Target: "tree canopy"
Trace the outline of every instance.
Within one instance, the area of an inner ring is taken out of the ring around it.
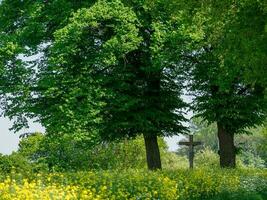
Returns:
[[[254,2],[250,1],[242,1],[238,3],[232,2],[227,6],[228,10],[219,15],[219,19],[212,17],[210,22],[210,26],[203,25],[204,37],[197,43],[195,43],[195,50],[189,56],[192,81],[190,81],[191,90],[195,96],[193,106],[196,114],[211,123],[216,121],[218,128],[219,145],[221,158],[221,164],[227,166],[234,166],[236,150],[233,139],[234,134],[246,132],[247,128],[254,127],[263,123],[266,117],[267,108],[265,78],[261,75],[266,73],[266,56],[267,51],[266,47],[267,35],[264,28],[267,14],[264,6],[263,1]],[[218,11],[218,8],[210,8],[213,10]]]
[[[161,52],[165,52],[169,42],[167,36],[172,27],[167,22],[172,18],[164,10],[163,1],[155,1],[151,4],[145,1],[117,1],[97,1],[92,4],[86,4],[62,1],[42,2],[25,1],[22,5],[18,2],[3,1],[1,5],[2,15],[8,9],[9,19],[4,19],[6,24],[2,28],[3,32],[12,36],[21,49],[20,53],[15,55],[15,59],[20,61],[19,54],[30,56],[38,54],[41,58],[22,62],[25,69],[30,69],[34,72],[26,78],[28,84],[22,84],[23,92],[17,95],[11,95],[8,100],[4,102],[6,113],[9,117],[21,116],[19,122],[15,128],[20,128],[26,122],[26,118],[37,118],[46,128],[48,132],[85,132],[100,134],[103,139],[110,140],[135,137],[140,134],[144,135],[146,142],[148,161],[155,162],[153,167],[160,168],[159,152],[156,137],[184,133],[186,129],[183,124],[184,118],[182,110],[186,105],[180,97],[182,93],[182,79],[179,67]],[[63,9],[64,13],[58,13]]]

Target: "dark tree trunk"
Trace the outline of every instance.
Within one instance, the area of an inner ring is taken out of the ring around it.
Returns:
[[[160,155],[160,153],[157,138],[157,136],[145,136],[144,134],[144,138],[146,151],[147,165],[149,170],[155,170],[162,169]]]
[[[227,131],[221,124],[217,123],[218,131],[219,148],[220,162],[220,166],[223,168],[235,168],[236,164],[236,154],[234,142],[234,134],[228,133]]]

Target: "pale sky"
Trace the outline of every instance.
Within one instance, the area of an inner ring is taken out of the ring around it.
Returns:
[[[44,132],[44,129],[40,124],[36,123],[30,122],[30,128],[28,129],[24,129],[18,133],[14,133],[14,131],[10,131],[9,129],[12,125],[12,123],[9,119],[2,117],[0,117],[0,153],[3,154],[10,154],[13,152],[11,151],[16,151],[18,147],[20,133],[21,134],[28,132]]]

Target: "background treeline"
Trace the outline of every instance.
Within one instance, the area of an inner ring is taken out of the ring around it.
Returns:
[[[29,135],[24,135],[20,142],[18,151],[14,152],[10,155],[2,155],[0,159],[0,170],[2,173],[19,172],[25,174],[26,172],[30,173],[39,172],[57,172],[93,170],[114,170],[137,169],[142,169],[146,168],[145,148],[143,138],[139,137],[133,140],[127,140],[103,143],[99,138],[84,140],[80,139],[74,135],[64,134],[60,137],[56,137],[39,133],[33,133]],[[239,151],[237,155],[237,162],[238,168],[267,168],[267,137],[266,126],[262,126],[249,131],[253,134],[247,135],[241,135],[237,136],[236,141]],[[203,142],[203,145],[196,147],[195,160],[195,168],[219,168],[218,143],[216,137],[216,128],[214,124],[208,125],[204,123],[199,119],[195,119],[192,123],[195,129],[195,139]],[[162,159],[162,164],[164,168],[169,170],[188,169],[188,151],[187,147],[181,147],[175,152],[170,152],[165,141],[161,137],[159,141],[159,146]]]

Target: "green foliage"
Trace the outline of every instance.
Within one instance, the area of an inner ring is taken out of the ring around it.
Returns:
[[[267,22],[267,18],[266,1],[262,0],[257,1],[257,2],[249,0],[244,0],[237,3],[236,15],[233,18],[230,23],[227,23],[225,37],[220,48],[223,49],[224,59],[223,63],[233,63],[239,66],[241,66],[244,71],[244,75],[247,82],[252,83],[256,80],[256,82],[259,82],[266,87],[267,82],[266,75],[267,54],[267,50],[266,45],[264,45],[267,41],[267,35],[264,29]]]
[[[17,153],[14,153],[10,155],[0,155],[0,174],[8,174],[12,172],[26,174],[30,174],[33,172],[33,168],[31,164],[28,162],[26,158],[21,155]]]
[[[183,115],[183,109],[186,105],[180,97],[182,93],[182,80],[180,67],[163,53],[168,47],[168,34],[174,29],[167,23],[171,19],[162,1],[137,1],[109,0],[91,1],[86,3],[71,1],[58,1],[40,2],[26,1],[21,4],[17,1],[3,0],[0,5],[0,13],[3,23],[0,27],[0,32],[11,36],[17,45],[13,60],[22,62],[21,66],[25,71],[26,76],[22,76],[23,83],[17,85],[22,88],[22,92],[13,91],[9,93],[3,92],[4,101],[2,105],[5,116],[18,119],[13,127],[16,131],[27,125],[28,118],[37,119],[46,129],[49,134],[71,133],[81,133],[86,132],[100,135],[103,141],[133,138],[142,134],[150,138],[160,136],[169,136],[186,132],[186,128],[183,123],[186,119]],[[21,61],[22,56],[26,57],[33,56],[33,59]],[[4,56],[5,62],[10,63],[10,57]],[[3,82],[11,77],[9,73]],[[6,63],[3,68],[8,68]],[[148,150],[148,154],[152,152]]]
[[[66,119],[67,123],[63,123],[61,120],[54,120],[55,115],[48,117],[42,113],[42,117],[50,121],[44,121],[47,127],[51,126],[61,130],[62,124],[64,124],[64,128],[75,128],[79,127],[86,130],[94,128],[100,124],[100,133],[104,139],[114,139],[122,137],[134,137],[140,133],[156,135],[173,134],[177,131],[182,131],[183,127],[181,123],[184,119],[180,113],[173,111],[185,105],[179,98],[179,87],[165,71],[170,67],[162,65],[163,59],[160,64],[155,58],[153,48],[161,42],[158,36],[157,22],[152,13],[144,11],[140,8],[136,13],[119,1],[107,2],[101,1],[88,8],[79,10],[70,20],[69,24],[55,33],[55,41],[50,52],[47,66],[40,75],[39,85],[48,89],[41,94],[40,98],[54,98],[51,108],[50,112],[56,112],[58,117]],[[72,130],[65,130],[65,132],[71,132]],[[41,104],[42,107],[48,104]],[[55,125],[51,123],[61,123]],[[55,101],[59,102],[56,106]]]
[[[253,81],[249,82],[247,77],[248,75],[247,70],[253,73],[253,71],[260,72],[257,68],[265,68],[266,64],[266,45],[262,46],[266,41],[266,34],[262,33],[262,20],[266,18],[266,14],[262,9],[261,0],[250,7],[252,1],[245,1],[236,4],[233,0],[223,8],[224,12],[217,13],[218,9],[215,7],[210,7],[211,16],[206,18],[201,19],[201,30],[204,31],[204,36],[198,41],[191,43],[194,51],[188,56],[192,66],[191,73],[192,79],[191,90],[195,96],[193,107],[196,114],[211,123],[216,122],[222,125],[226,130],[232,134],[245,132],[246,128],[254,127],[262,123],[266,116],[266,110],[267,108],[265,95],[265,82],[254,77]],[[192,17],[199,20],[198,15],[209,14],[206,9],[202,8]],[[260,54],[255,56],[255,47],[259,47]],[[248,31],[252,37],[247,37]],[[253,63],[250,62],[246,59],[250,59]],[[224,10],[227,6],[229,10]],[[252,17],[252,13],[257,13]],[[258,18],[259,14],[262,18]],[[265,69],[262,73],[266,73]],[[221,17],[217,18],[218,14]],[[244,20],[249,18],[251,20]]]
[[[205,148],[198,151],[195,155],[194,161],[196,169],[197,168],[204,168],[211,169],[218,168],[218,170],[220,166],[219,163],[219,154],[208,147],[205,147]],[[242,154],[237,156],[237,168],[241,169],[246,168],[250,169],[257,168],[261,168],[263,167],[261,159],[253,157],[245,157],[248,155],[244,154]],[[247,160],[247,162],[244,162],[244,160]]]
[[[219,155],[212,150],[208,148],[205,148],[205,149],[198,151],[195,155],[195,160],[194,158],[195,166],[198,168],[218,168],[219,166]]]
[[[253,167],[258,167],[260,168],[266,166],[267,157],[266,152],[264,148],[266,147],[266,136],[265,132],[266,128],[266,124],[263,125],[253,129],[250,129],[251,134],[245,135],[241,135],[237,136],[236,141],[237,144],[240,150],[240,158],[243,162],[245,165]]]
[[[125,138],[133,138],[142,134],[150,138],[160,136],[169,136],[186,132],[186,128],[183,123],[186,119],[183,115],[183,109],[186,105],[180,97],[182,93],[182,84],[181,69],[171,58],[162,53],[168,51],[169,41],[168,34],[174,29],[168,24],[171,19],[162,1],[141,1],[107,0],[91,1],[86,3],[62,0],[58,1],[41,2],[25,1],[20,6],[19,1],[4,0],[0,5],[0,17],[3,16],[0,32],[4,34],[11,34],[21,51],[15,54],[16,61],[21,56],[39,55],[40,59],[35,59],[23,61],[23,67],[33,71],[22,79],[28,84],[22,84],[23,92],[16,95],[4,93],[8,98],[3,104],[5,115],[11,118],[19,117],[14,127],[17,130],[27,125],[27,119],[34,118],[44,126],[49,134],[72,133],[81,133],[86,132],[100,135],[103,141]],[[5,59],[8,63],[9,59],[6,55]],[[4,14],[7,9],[7,16]]]
[[[184,86],[188,85],[195,98],[192,107],[196,115],[200,116],[210,124],[217,122],[230,134],[245,133],[247,129],[263,123],[267,112],[266,84],[267,42],[266,31],[267,13],[265,0],[217,1],[130,0],[70,1],[63,0],[51,1],[36,1],[2,0],[0,4],[0,95],[3,114],[16,120],[13,129],[18,130],[27,125],[28,118],[35,118],[45,126],[50,137],[37,136],[21,143],[20,154],[30,161],[41,161],[43,157],[49,168],[54,167],[77,170],[82,162],[88,167],[88,157],[97,160],[92,164],[93,168],[99,164],[106,169],[112,168],[117,159],[126,159],[124,155],[106,163],[107,152],[115,152],[109,149],[123,149],[120,143],[106,143],[107,140],[130,139],[142,134],[146,136],[167,136],[185,132],[183,110],[187,106],[180,97]],[[248,165],[261,166],[261,159],[252,159],[256,152],[246,152],[243,162]],[[202,140],[212,144],[212,149],[216,148],[215,139],[203,135]],[[92,153],[92,147],[99,142],[99,155]],[[257,149],[265,153],[266,145],[263,141]],[[127,162],[132,163],[135,152],[128,157]],[[134,145],[139,146],[138,142],[128,145],[132,151]],[[142,165],[142,160],[136,162],[137,167]],[[168,154],[171,161],[175,155]]]
[[[25,85],[28,93],[10,97],[5,103],[6,115],[13,118],[20,114],[17,129],[27,122],[26,117],[31,118],[36,117],[46,127],[48,132],[69,132],[98,130],[105,139],[112,139],[122,137],[134,137],[139,134],[166,135],[172,135],[185,130],[181,122],[185,120],[180,109],[186,106],[179,97],[181,90],[181,84],[178,80],[179,74],[174,73],[178,71],[170,64],[166,65],[166,58],[161,53],[162,49],[167,48],[165,39],[168,26],[164,20],[170,18],[164,10],[166,8],[161,1],[131,1],[91,1],[86,3],[71,1],[23,2],[3,0],[0,7],[1,22],[3,23],[0,28],[3,33],[10,33],[21,49],[21,53],[27,56],[40,53],[42,58],[24,62],[26,68],[35,68],[39,69],[27,77],[30,85]]]
[[[59,134],[55,137],[54,135],[44,135],[39,133],[35,133],[21,140],[19,146],[18,154],[24,157],[27,161],[31,163],[35,170],[42,171],[66,171],[64,170],[73,171],[85,169],[88,169],[89,165],[90,157],[90,153],[93,149],[93,148],[99,141],[98,137],[93,137],[93,134],[75,133],[77,134]]]
[[[131,169],[142,169],[146,168],[146,158],[145,156],[146,154],[143,137],[137,137],[136,139],[130,140],[124,139],[126,140],[111,142],[103,143],[95,146],[89,156],[90,158],[90,162],[89,167],[92,169],[110,169],[117,170],[122,169],[120,170]],[[175,155],[168,151],[167,145],[163,138],[159,138],[159,147],[162,160],[162,164],[165,169],[170,169],[176,168],[179,163],[179,159]]]
[[[264,138],[259,141],[259,145],[257,149],[257,150],[262,158],[266,161],[264,162],[267,163],[267,125],[265,121],[265,125],[261,128],[260,132],[260,136],[261,134],[262,136]]]
[[[239,157],[242,162],[244,166],[248,167],[261,168],[266,168],[266,165],[265,160],[263,160],[260,156],[256,154],[256,155],[249,151],[248,152],[244,151],[243,151],[241,155]]]
[[[121,169],[121,170],[128,169],[141,169],[146,168],[146,155],[143,138],[139,137],[133,140],[127,140],[108,142],[102,142],[97,138],[89,138],[93,135],[89,134],[79,139],[82,133],[72,134],[64,134],[59,137],[55,137],[48,135],[44,135],[39,133],[35,133],[21,140],[19,146],[18,155],[28,162],[35,171],[74,171],[94,169],[116,170]],[[161,137],[159,140],[159,145],[162,158],[163,167],[169,169],[176,168],[185,161],[178,158],[174,153],[168,152],[166,143]]]
[[[37,155],[35,155],[36,153],[40,147],[42,141],[44,137],[45,136],[41,133],[38,133],[38,132],[22,138],[21,139],[19,143],[19,146],[18,153],[24,157],[32,161],[36,160]]]
[[[88,130],[95,129],[98,124],[103,121],[100,115],[100,109],[107,104],[102,98],[109,98],[111,92],[102,87],[104,83],[109,80],[109,76],[115,76],[117,75],[113,68],[117,66],[119,61],[130,51],[137,49],[141,39],[138,35],[137,19],[134,13],[117,0],[112,3],[102,1],[95,4],[91,8],[79,10],[70,20],[68,25],[55,33],[55,43],[49,55],[48,66],[42,70],[39,80],[40,87],[46,88],[40,95],[40,99],[50,99],[51,105],[45,109],[49,112],[41,114],[42,121],[50,131],[50,126],[53,126],[53,131],[73,132],[81,129]],[[47,106],[47,100],[45,105],[40,101],[37,105],[41,111],[43,106]],[[119,74],[122,69],[123,65],[115,68]],[[110,74],[105,74],[106,70],[110,70]],[[120,80],[124,77],[113,77]],[[58,116],[61,120],[54,119]],[[53,116],[49,113],[57,113]]]

